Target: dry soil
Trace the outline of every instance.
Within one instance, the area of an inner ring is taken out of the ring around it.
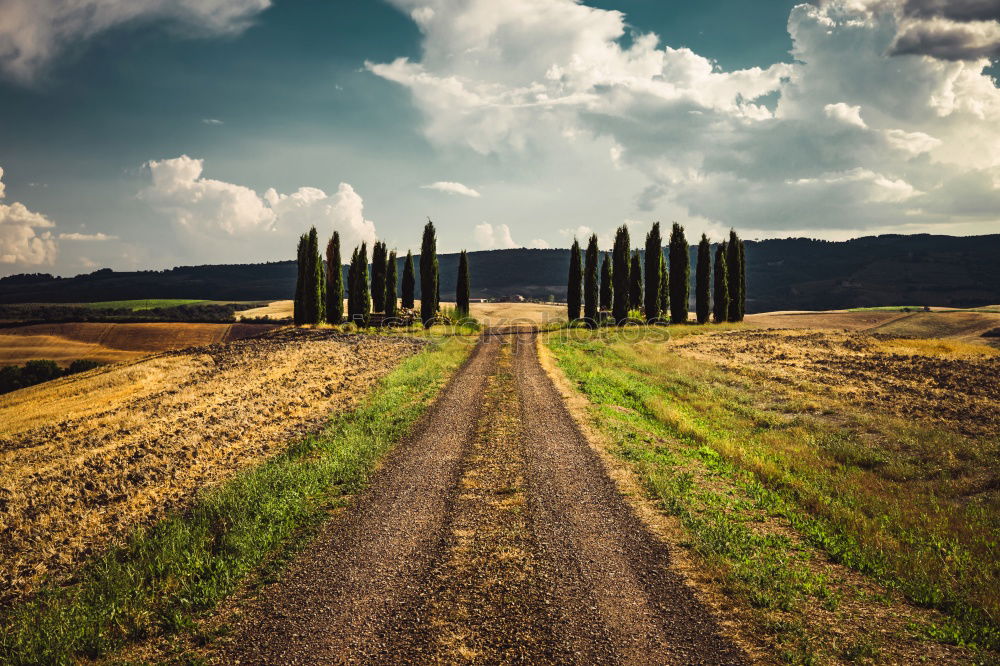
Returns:
[[[401,337],[345,336],[322,330],[280,330],[263,337],[157,355],[148,359],[110,366],[0,396],[0,605],[29,590],[45,575],[62,576],[81,560],[131,530],[185,504],[195,492],[232,476],[236,471],[282,450],[294,436],[316,427],[334,412],[352,407],[369,386],[422,345],[419,340]]]

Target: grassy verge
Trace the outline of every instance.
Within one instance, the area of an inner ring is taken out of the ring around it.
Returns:
[[[679,518],[695,551],[721,574],[725,590],[759,612],[761,622],[775,633],[789,661],[873,659],[882,650],[891,613],[876,610],[864,619],[858,607],[879,595],[824,564],[831,561],[867,575],[868,579],[942,614],[902,623],[892,640],[903,642],[924,639],[990,650],[1000,648],[998,539],[1000,499],[995,491],[968,495],[969,483],[999,464],[997,441],[977,441],[898,419],[866,413],[843,404],[818,404],[807,394],[796,394],[776,386],[761,386],[672,353],[667,338],[698,332],[692,327],[673,327],[670,332],[646,331],[640,337],[623,330],[553,335],[546,341],[566,376],[589,401],[593,423],[614,445],[613,453],[631,465],[661,508]],[[831,622],[848,630],[815,640]]]
[[[401,363],[354,411],[335,416],[321,433],[296,442],[283,454],[200,496],[188,512],[170,517],[152,527],[138,531],[124,544],[85,566],[68,586],[47,589],[0,619],[0,664],[72,663],[80,658],[95,658],[130,643],[191,626],[193,619],[236,589],[244,579],[303,530],[317,524],[365,484],[378,459],[408,432],[471,349],[467,341],[451,336],[433,341],[427,350]]]

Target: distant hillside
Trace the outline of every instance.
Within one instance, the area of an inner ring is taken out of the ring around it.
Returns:
[[[1000,235],[961,237],[922,235],[888,235],[838,242],[798,239],[747,241],[748,312],[794,309],[828,309],[893,304],[965,307],[1000,303]],[[48,302],[59,303],[162,298],[254,301],[292,298],[296,269],[290,261],[263,264],[186,266],[164,271],[116,272],[106,269],[68,279],[43,274],[0,278],[0,303]],[[469,253],[473,297],[499,298],[516,296],[564,299],[569,250],[510,249]],[[453,298],[458,254],[440,256],[442,299]],[[692,270],[696,253],[692,246]]]

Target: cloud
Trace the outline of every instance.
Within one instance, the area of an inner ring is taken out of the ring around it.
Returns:
[[[834,119],[849,125],[853,125],[866,130],[867,126],[861,117],[860,112],[860,106],[853,106],[842,103],[828,104],[824,106],[824,111],[829,118]]]
[[[504,224],[492,225],[486,221],[474,227],[474,238],[479,247],[484,250],[493,249],[507,249],[521,247],[514,242],[511,236],[511,232],[508,225]]]
[[[37,265],[47,264],[51,265],[55,260],[57,253],[56,243],[50,231],[38,231],[55,227],[54,223],[42,214],[31,211],[21,203],[15,202],[9,205],[0,203],[0,264]],[[5,197],[5,186],[0,180],[0,198]],[[4,175],[0,167],[0,179]]]
[[[151,174],[152,184],[140,193],[140,197],[170,216],[176,224],[192,232],[210,235],[238,236],[242,234],[273,230],[277,217],[274,210],[251,188],[212,179],[202,178],[204,161],[184,155],[176,158],[150,162],[146,164]]]
[[[458,146],[505,160],[535,154],[595,154],[589,146],[604,145],[609,167],[635,174],[634,206],[640,211],[685,210],[688,217],[709,228],[735,226],[751,231],[869,229],[918,224],[962,225],[971,221],[959,206],[950,218],[941,212],[958,199],[954,189],[984,188],[977,200],[990,200],[997,182],[990,176],[1000,164],[1000,92],[985,71],[989,61],[890,55],[916,22],[949,21],[976,16],[973,0],[960,1],[962,11],[947,9],[925,18],[926,8],[904,11],[902,0],[832,0],[794,6],[787,20],[794,62],[728,72],[691,50],[662,45],[655,34],[630,32],[623,13],[595,8],[572,0],[466,0],[389,0],[408,16],[420,9],[417,25],[424,37],[420,58],[365,64],[369,72],[407,88],[423,117],[423,132],[439,146]],[[491,227],[482,231],[483,244],[499,244]],[[949,3],[920,2],[940,8]],[[960,25],[981,29],[970,20]]]
[[[100,232],[92,234],[89,234],[73,232],[74,233],[60,233],[57,237],[61,240],[65,240],[87,242],[97,242],[113,240],[117,240],[118,236],[108,235]]]
[[[906,0],[903,5],[904,15],[923,18],[941,17],[957,21],[1000,21],[1000,5],[994,0]]]
[[[223,120],[212,118],[204,118],[201,122],[206,125],[219,126],[224,124]]]
[[[335,230],[340,233],[342,245],[347,248],[351,248],[363,242],[373,244],[377,237],[374,223],[364,217],[364,206],[362,197],[348,183],[340,183],[337,192],[331,196],[320,189],[308,187],[300,187],[295,193],[288,195],[279,194],[272,188],[265,193],[265,198],[278,217],[278,223],[284,227],[302,230],[314,225],[324,234],[331,234]]]
[[[892,55],[924,55],[947,60],[978,60],[997,57],[1000,53],[1000,5],[994,0],[904,0],[900,2],[869,0],[872,12],[893,14],[899,26],[897,35],[889,50]]]
[[[270,6],[272,0],[13,0],[0,3],[0,70],[12,78],[27,82],[32,80],[69,45],[80,43],[116,26],[161,21],[165,22],[182,35],[197,37],[240,32],[248,26],[255,15]]]
[[[982,21],[970,23],[960,23],[939,18],[928,20],[909,22],[891,47],[891,53],[895,55],[925,55],[948,60],[978,60],[1000,56],[1000,24],[996,21]]]
[[[374,223],[364,218],[362,199],[349,184],[341,183],[333,196],[315,187],[302,187],[290,194],[281,194],[271,187],[260,196],[253,189],[240,185],[202,177],[204,161],[183,155],[177,158],[147,162],[152,183],[139,193],[139,197],[164,214],[180,229],[197,238],[244,240],[271,238],[280,242],[281,237],[299,233],[315,225],[323,235],[339,230],[344,245],[348,247],[365,242],[372,243],[376,238]]]
[[[482,195],[477,191],[459,182],[439,181],[431,184],[422,186],[423,189],[430,189],[452,194],[461,195],[476,198],[478,198]]]

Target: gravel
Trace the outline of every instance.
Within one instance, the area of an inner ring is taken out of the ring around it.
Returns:
[[[488,333],[407,441],[400,443],[350,510],[329,522],[279,581],[265,588],[242,612],[236,629],[221,647],[221,662],[248,664],[404,663],[520,663],[735,664],[747,661],[742,652],[720,633],[717,621],[670,565],[669,549],[643,527],[614,485],[563,404],[563,400],[539,363],[533,330],[509,329]]]

